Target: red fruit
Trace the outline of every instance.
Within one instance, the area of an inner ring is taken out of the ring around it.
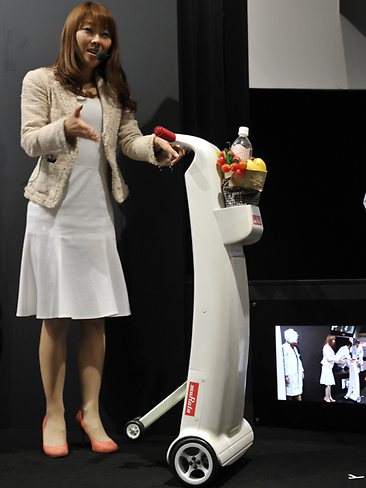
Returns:
[[[223,164],[221,167],[222,171],[226,173],[227,172],[231,171],[231,166],[227,164]]]
[[[232,168],[234,172],[235,171],[239,169],[241,169],[240,166],[241,165],[237,162],[235,162],[232,164]]]
[[[235,174],[238,176],[243,176],[244,172],[243,170],[239,168],[240,169],[236,169],[235,172]]]
[[[240,163],[239,164],[241,170],[242,168],[243,172],[247,167],[247,162],[245,161],[240,161]]]
[[[224,156],[220,155],[218,159],[217,160],[217,164],[221,166],[226,163],[226,160]]]

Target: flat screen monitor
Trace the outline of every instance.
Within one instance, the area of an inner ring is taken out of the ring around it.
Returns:
[[[363,429],[366,412],[366,312],[365,301],[357,300],[310,300],[267,300],[251,302],[250,380],[249,378],[250,393],[253,399],[253,423],[260,425],[334,429],[335,422],[338,429],[347,431]],[[297,371],[300,376],[299,384],[289,389],[284,353],[286,348],[292,362],[289,373],[296,375]],[[328,365],[329,370],[324,381],[324,358],[327,354],[333,358]],[[286,340],[287,330],[292,330],[296,336],[296,341]],[[334,337],[334,342],[324,351],[328,336]],[[326,389],[329,385],[332,401],[328,401]],[[355,384],[359,386],[350,395],[351,389]]]
[[[275,325],[276,370],[277,388],[277,399],[285,401],[306,401],[310,402],[347,403],[354,402],[366,404],[366,383],[365,379],[366,361],[366,338],[360,338],[356,336],[359,326],[339,325],[294,325],[289,323]],[[356,366],[357,375],[353,374]]]

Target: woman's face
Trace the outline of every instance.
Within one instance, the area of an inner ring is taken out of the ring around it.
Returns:
[[[96,56],[98,52],[104,52],[108,53],[112,44],[111,33],[103,26],[94,24],[90,21],[86,20],[81,23],[79,30],[76,33],[76,39],[77,43],[83,63],[83,67],[88,69],[93,70],[101,63]]]

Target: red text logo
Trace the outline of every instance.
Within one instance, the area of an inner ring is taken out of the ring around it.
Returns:
[[[256,225],[262,225],[262,223],[261,216],[253,214],[253,224]]]
[[[192,382],[192,380],[189,384],[188,389],[186,406],[185,411],[185,415],[190,416],[194,416],[195,414],[198,395],[199,383],[197,382]]]

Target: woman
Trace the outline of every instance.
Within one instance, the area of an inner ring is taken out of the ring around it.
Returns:
[[[68,455],[63,398],[65,374],[67,332],[71,319],[80,320],[80,337],[78,355],[82,403],[76,419],[89,437],[93,450],[99,452],[112,452],[118,449],[117,445],[106,433],[99,417],[99,395],[105,351],[104,317],[130,315],[129,302],[123,273],[117,252],[109,189],[118,203],[127,197],[128,191],[116,162],[116,146],[120,143],[123,152],[132,159],[148,161],[153,164],[175,164],[182,156],[182,152],[159,137],[142,135],[133,116],[136,105],[131,97],[125,74],[121,66],[115,21],[110,11],[100,3],[86,2],[75,7],[67,17],[62,33],[60,50],[55,66],[30,71],[24,78],[22,92],[22,113],[21,144],[28,155],[40,158],[25,188],[25,197],[29,199],[21,270],[17,316],[35,315],[42,320],[39,353],[42,380],[46,399],[46,413],[43,423],[43,450],[48,456],[57,457]]]
[[[336,400],[332,398],[331,393],[331,386],[335,385],[335,381],[333,373],[333,366],[337,361],[337,357],[334,351],[334,347],[336,342],[336,337],[333,335],[328,335],[326,339],[325,343],[323,347],[323,357],[321,362],[322,366],[320,381],[320,384],[325,385],[325,394],[324,401],[329,402],[335,402]]]

